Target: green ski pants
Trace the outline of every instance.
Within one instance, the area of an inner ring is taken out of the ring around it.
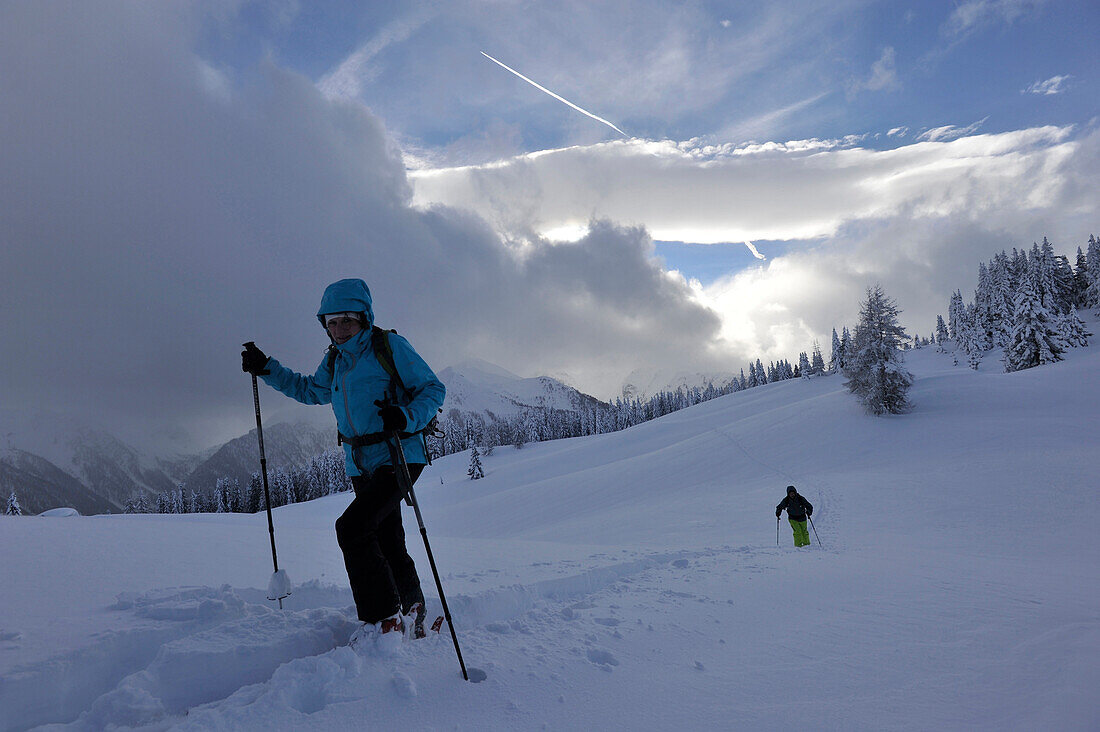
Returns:
[[[794,535],[794,543],[796,547],[806,546],[810,545],[810,541],[806,521],[798,521],[793,519],[789,519]]]

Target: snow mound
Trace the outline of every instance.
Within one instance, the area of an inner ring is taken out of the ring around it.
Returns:
[[[64,517],[79,516],[80,514],[76,509],[69,507],[58,507],[60,508],[49,509],[38,514],[38,516],[47,517]]]

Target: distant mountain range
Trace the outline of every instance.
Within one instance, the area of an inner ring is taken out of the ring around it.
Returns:
[[[662,392],[674,392],[679,388],[690,389],[695,387],[706,388],[709,384],[719,388],[730,384],[739,374],[732,372],[695,372],[660,370],[637,369],[628,376],[623,385],[621,395],[624,400],[637,400],[645,401]]]
[[[66,506],[85,514],[121,512],[130,499],[143,492],[151,505],[156,496],[182,483],[199,493],[209,492],[221,477],[236,478],[244,486],[260,465],[255,429],[205,453],[168,459],[144,454],[105,431],[63,415],[0,410],[0,501],[15,490],[25,514]],[[595,407],[602,402],[550,377],[523,378],[485,361],[468,361],[441,371],[438,375],[447,387],[445,413],[479,414],[485,421],[511,418],[529,410],[579,411]],[[335,445],[335,426],[328,430],[308,423],[279,423],[264,427],[265,452],[270,470],[297,467]]]
[[[145,456],[104,430],[56,414],[16,412],[9,410],[0,412],[0,492],[3,500],[14,490],[25,513],[37,513],[62,506],[75,508],[83,514],[121,512],[132,497],[144,493],[149,500],[182,482],[198,492],[208,492],[220,477],[237,478],[244,485],[259,467],[258,445],[255,430],[206,454],[180,457],[167,460]],[[264,429],[265,451],[269,468],[295,467],[335,444],[334,433],[308,424],[276,424]]]
[[[488,362],[471,359],[456,366],[446,368],[437,374],[448,389],[443,409],[446,416],[454,410],[467,414],[480,414],[488,421],[513,417],[531,409],[549,409],[567,411],[582,411],[603,404],[599,400],[553,378],[544,376],[527,378],[520,377]]]

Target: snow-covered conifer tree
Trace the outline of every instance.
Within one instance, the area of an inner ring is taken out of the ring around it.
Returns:
[[[760,359],[757,359],[756,362],[757,376],[759,384],[762,385],[769,383],[766,372]]]
[[[813,344],[811,362],[810,360],[811,372],[816,375],[825,374],[825,366],[821,350],[819,345],[815,340]]]
[[[23,516],[23,511],[18,499],[15,489],[12,490],[8,498],[6,507],[5,514],[11,516]]]
[[[1044,305],[1038,286],[1041,275],[1039,258],[1032,261],[1030,275],[1022,280],[1016,298],[1012,331],[1004,353],[1005,371],[1011,372],[1061,360],[1061,355],[1065,347],[1058,332],[1059,323],[1056,318]]]
[[[471,480],[476,480],[484,477],[484,471],[480,459],[480,454],[475,444],[471,449],[470,454],[470,460],[467,473]]]
[[[1085,307],[1085,300],[1089,282],[1089,271],[1087,259],[1081,247],[1077,247],[1076,260],[1073,277],[1074,296],[1073,305],[1078,308]]]
[[[831,354],[828,367],[829,373],[835,373],[839,370],[842,359],[841,352],[841,344],[840,339],[834,327],[832,330],[831,341]]]
[[[1007,343],[1012,321],[1014,295],[1012,287],[1013,278],[1009,261],[1007,256],[1003,251],[995,256],[990,265],[990,281],[991,287],[989,307],[990,311],[990,318],[993,326],[992,335],[992,346],[1002,347]]]
[[[227,502],[226,500],[229,481],[228,477],[223,477],[217,479],[213,497],[214,512],[219,513],[224,513],[228,512]]]
[[[937,315],[937,319],[934,339],[941,352],[944,350],[943,345],[948,338],[948,331],[942,315]]]
[[[846,386],[856,396],[871,414],[902,413],[909,408],[907,393],[914,379],[900,361],[900,346],[908,336],[897,321],[899,312],[895,303],[877,285],[867,291],[867,300],[861,305],[860,320],[853,337],[853,356],[845,366]]]
[[[1073,269],[1065,255],[1053,255],[1052,273],[1054,290],[1054,301],[1058,312],[1063,313],[1068,312],[1069,308],[1075,304],[1075,283]]]
[[[1076,307],[1071,306],[1070,311],[1061,316],[1060,334],[1064,342],[1071,347],[1082,347],[1087,346],[1087,337],[1093,334],[1087,331],[1087,327],[1080,317]]]
[[[976,371],[984,354],[983,337],[978,320],[978,311],[973,303],[965,308],[959,315],[957,324],[956,343],[956,351],[965,355],[968,365]],[[957,366],[958,361],[956,356],[955,362]]]
[[[840,357],[837,366],[838,370],[842,371],[851,354],[852,340],[850,332],[846,325],[842,329],[841,340]]]
[[[971,320],[971,326],[983,349],[991,347],[994,334],[993,311],[993,287],[991,275],[988,267],[983,261],[979,265],[978,280],[974,303],[975,313]]]
[[[949,332],[949,337],[953,339],[956,335],[959,315],[964,308],[963,300],[961,294],[958,290],[952,293],[949,304],[949,318],[948,322]]]
[[[1100,306],[1100,239],[1094,235],[1090,235],[1086,258],[1088,265],[1088,286],[1086,290],[1084,307],[1091,308]]]
[[[804,352],[800,352],[798,365],[802,378],[808,378],[811,374],[811,367],[808,355]]]

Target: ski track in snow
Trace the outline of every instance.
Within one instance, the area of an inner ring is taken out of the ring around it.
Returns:
[[[2,729],[18,729],[43,725],[40,729],[95,730],[121,725],[146,729],[228,729],[255,724],[256,711],[302,719],[333,704],[363,699],[364,689],[412,700],[419,694],[413,678],[431,668],[458,666],[448,629],[423,641],[404,643],[395,658],[373,649],[354,651],[346,643],[358,624],[348,590],[311,582],[296,588],[283,611],[276,610],[260,590],[201,587],[164,589],[139,595],[123,594],[108,611],[132,615],[126,630],[106,633],[87,648],[8,676],[0,690],[0,707],[11,709],[10,700],[19,699],[23,718],[7,720]],[[477,666],[477,657],[526,656],[549,678],[557,675],[565,662],[580,660],[604,672],[613,672],[624,663],[607,641],[654,628],[640,618],[657,612],[687,618],[713,600],[702,594],[673,590],[670,578],[702,560],[753,572],[743,561],[765,551],[727,546],[717,549],[638,555],[616,563],[530,584],[505,586],[448,599],[468,668]],[[437,599],[429,597],[429,619],[442,612]],[[488,678],[502,682],[491,663]]]

